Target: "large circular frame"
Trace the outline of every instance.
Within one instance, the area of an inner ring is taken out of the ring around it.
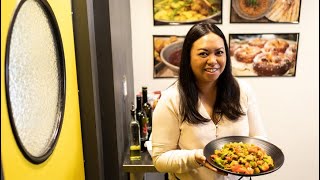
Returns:
[[[12,38],[13,28],[18,15],[21,8],[27,0],[21,0],[18,4],[9,27],[5,55],[5,63],[6,67],[5,71],[6,95],[9,117],[12,130],[18,146],[22,152],[26,159],[35,164],[39,164],[43,162],[49,158],[53,151],[58,139],[61,130],[63,119],[65,107],[66,89],[66,78],[65,61],[62,41],[60,32],[58,24],[53,12],[48,2],[44,0],[35,0],[41,7],[45,14],[48,19],[50,25],[52,29],[53,39],[55,40],[56,44],[55,44],[57,52],[58,61],[57,63],[59,76],[60,78],[59,82],[59,86],[58,115],[56,121],[56,127],[51,134],[52,135],[47,149],[41,156],[35,156],[30,153],[23,144],[22,142],[15,124],[12,109],[12,105],[9,93],[9,67],[10,61],[9,57],[11,40]]]

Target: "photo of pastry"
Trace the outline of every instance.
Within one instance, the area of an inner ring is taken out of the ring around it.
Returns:
[[[299,23],[300,11],[300,0],[231,0],[230,23]]]
[[[296,65],[297,63],[298,41],[298,33],[291,33],[287,34],[230,34],[229,39],[230,55],[232,67],[233,74],[236,76],[295,76]]]

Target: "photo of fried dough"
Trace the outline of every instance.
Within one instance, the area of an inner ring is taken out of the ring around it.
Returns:
[[[298,33],[289,33],[287,34],[231,34],[229,40],[230,38],[230,54],[232,69],[232,73],[236,76],[242,76],[246,77],[251,76],[295,76],[296,66],[298,47]]]

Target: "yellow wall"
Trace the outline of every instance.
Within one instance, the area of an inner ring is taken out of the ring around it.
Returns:
[[[53,0],[48,1],[57,19],[63,43],[66,69],[66,104],[62,127],[59,139],[51,156],[44,162],[38,165],[33,164],[26,159],[20,151],[14,138],[12,130],[10,126],[5,91],[5,51],[8,29],[10,24],[16,7],[19,1],[1,0],[1,158],[5,180],[18,180],[22,179],[27,180],[42,180],[46,179],[63,180],[78,180],[85,179],[84,174],[84,169],[81,134],[77,81],[76,76],[76,70],[72,24],[71,1]]]

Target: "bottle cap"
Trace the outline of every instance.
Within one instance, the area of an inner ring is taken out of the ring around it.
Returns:
[[[132,102],[131,108],[130,112],[131,110],[131,113],[135,113],[135,107],[133,103]]]

